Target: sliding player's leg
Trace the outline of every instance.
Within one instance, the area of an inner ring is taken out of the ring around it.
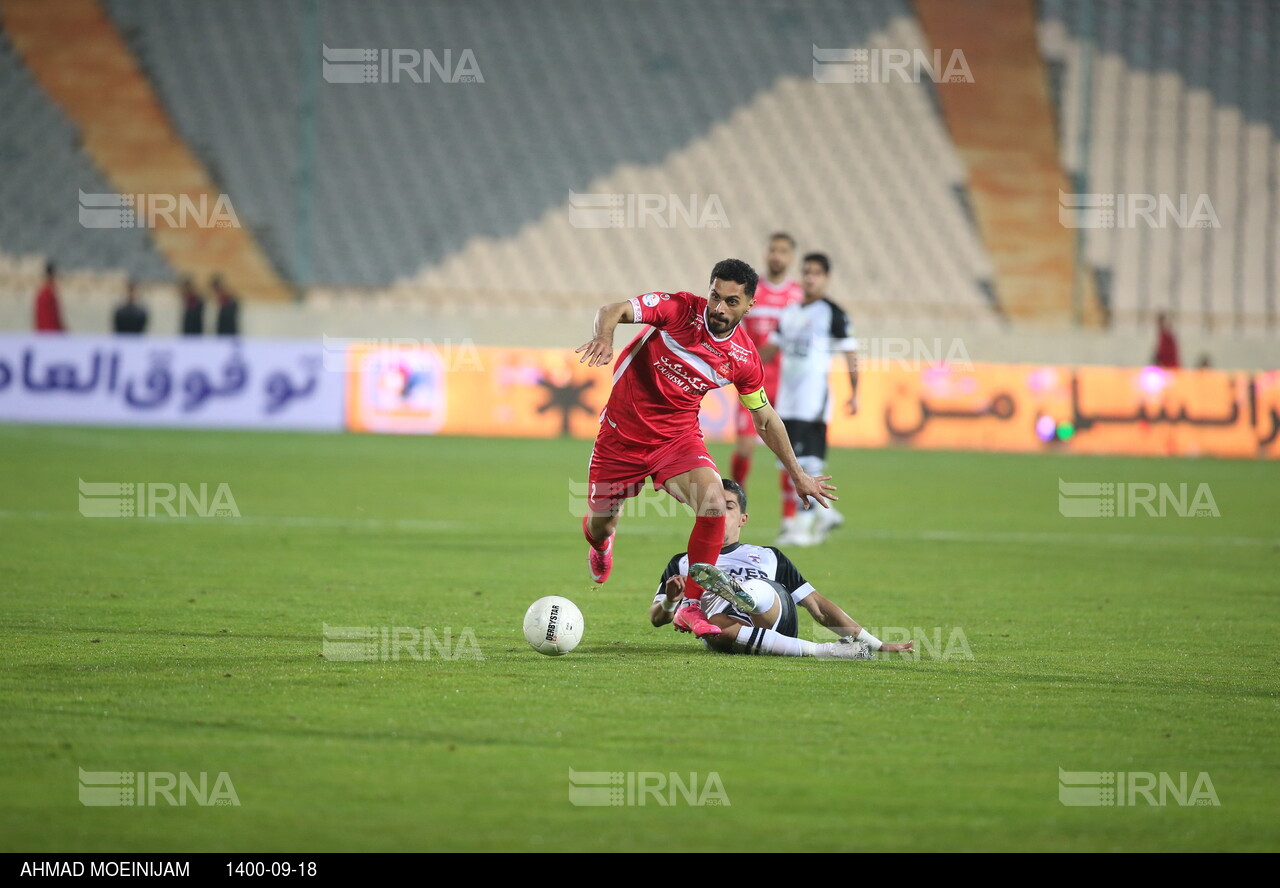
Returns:
[[[795,605],[786,589],[775,581],[756,578],[739,583],[717,568],[712,568],[722,577],[713,577],[706,571],[707,565],[691,567],[691,574],[699,571],[707,581],[706,589],[715,595],[716,602],[706,606],[710,621],[721,629],[721,634],[703,639],[710,649],[724,653],[757,654],[834,659],[874,659],[873,655],[863,643],[848,638],[826,643],[816,643],[797,638],[798,622]],[[716,590],[727,589],[726,577],[737,589],[728,599]],[[731,601],[752,601],[754,610],[746,612]]]

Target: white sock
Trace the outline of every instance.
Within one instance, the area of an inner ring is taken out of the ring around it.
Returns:
[[[805,520],[800,523],[806,533],[811,533],[817,513],[823,509],[814,499],[807,497],[800,497],[797,493],[796,498],[798,505],[798,516],[805,516]],[[825,460],[810,456],[798,457],[798,462],[803,470],[812,477],[817,477],[825,473]],[[809,504],[810,509],[806,510],[806,500]]]
[[[874,651],[878,651],[882,648],[883,642],[871,634],[863,626],[857,634],[853,636],[855,640],[860,640],[867,644],[870,649]]]
[[[812,642],[783,635],[771,629],[743,626],[739,630],[733,646],[743,653],[754,654],[766,654],[784,656],[811,657],[815,656],[818,645]]]

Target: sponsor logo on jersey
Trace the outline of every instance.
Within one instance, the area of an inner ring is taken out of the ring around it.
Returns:
[[[730,341],[728,346],[730,357],[741,362],[749,361],[751,354],[749,350],[735,342]]]
[[[689,371],[684,364],[665,355],[661,355],[653,365],[661,375],[678,384],[684,391],[702,394],[712,387],[707,382]]]
[[[666,294],[650,293],[644,295],[642,298],[642,302],[644,306],[652,308],[658,305],[661,298],[666,298]]]

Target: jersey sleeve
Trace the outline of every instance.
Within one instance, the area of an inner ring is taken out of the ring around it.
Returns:
[[[857,350],[858,343],[847,315],[844,310],[834,303],[831,303],[831,329],[829,332],[832,352]]]
[[[664,587],[667,580],[674,576],[679,575],[685,572],[682,568],[682,563],[686,554],[682,552],[677,554],[671,558],[663,572],[654,598],[655,603],[665,597]]]
[[[777,548],[769,547],[777,559],[777,566],[775,574],[775,581],[781,584],[790,592],[793,602],[798,603],[816,590],[801,574],[794,564],[788,557]]]
[[[691,294],[682,292],[673,294],[662,292],[652,292],[639,296],[628,299],[632,306],[635,322],[647,324],[657,328],[667,327],[681,322],[687,317],[690,307],[689,298]]]

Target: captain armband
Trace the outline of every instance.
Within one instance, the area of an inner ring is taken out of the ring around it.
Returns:
[[[757,410],[769,404],[764,387],[756,391],[748,394],[741,394],[739,397],[740,403],[749,410]]]

